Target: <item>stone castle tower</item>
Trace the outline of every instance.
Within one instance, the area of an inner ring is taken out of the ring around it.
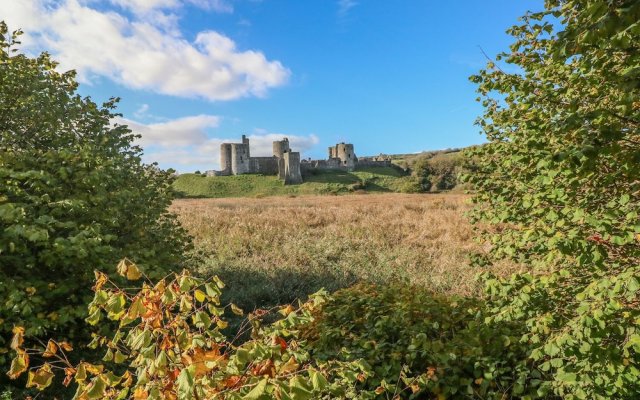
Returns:
[[[230,175],[228,174],[236,175],[250,172],[251,167],[250,164],[250,152],[249,139],[244,135],[242,135],[242,143],[222,143],[220,147],[220,162],[222,169],[220,173]]]
[[[350,171],[354,170],[357,162],[357,158],[355,154],[353,144],[345,144],[344,142],[335,145],[328,148],[329,153],[328,155],[330,160],[333,159],[340,159],[340,165]]]
[[[278,159],[278,178],[284,180],[284,184],[297,184],[302,183],[302,177],[300,167],[300,152],[291,152],[288,138],[284,138],[283,140],[273,142],[273,156]]]

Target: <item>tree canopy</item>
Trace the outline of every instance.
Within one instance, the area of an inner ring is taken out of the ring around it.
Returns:
[[[47,53],[32,58],[18,50],[20,32],[9,33],[5,24],[0,24],[0,299],[0,349],[0,365],[7,361],[4,357],[8,344],[1,338],[9,336],[13,325],[20,323],[32,337],[46,334],[73,339],[81,332],[78,327],[86,313],[85,305],[92,297],[90,289],[94,268],[112,272],[117,261],[124,257],[134,260],[149,277],[163,276],[180,263],[189,240],[167,209],[173,197],[171,173],[141,162],[141,149],[135,145],[136,136],[125,126],[113,124],[117,99],[111,99],[101,106],[78,94],[74,71],[60,73]]]

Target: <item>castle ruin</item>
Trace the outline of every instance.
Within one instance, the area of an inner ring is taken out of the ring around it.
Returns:
[[[243,134],[241,143],[222,143],[220,147],[220,171],[208,171],[206,175],[215,176],[225,176],[252,173],[267,175],[276,175],[287,184],[301,184],[303,173],[313,170],[340,170],[353,171],[358,166],[391,166],[391,159],[381,157],[358,159],[355,154],[353,144],[339,143],[328,148],[328,160],[301,160],[300,153],[291,151],[288,138],[272,142],[272,157],[251,157],[249,139]]]

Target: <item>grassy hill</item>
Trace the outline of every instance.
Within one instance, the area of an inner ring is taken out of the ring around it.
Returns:
[[[305,183],[298,185],[290,185],[286,186],[275,176],[268,176],[256,174],[249,174],[234,176],[208,177],[197,174],[181,174],[174,183],[174,187],[179,193],[180,197],[191,198],[255,197],[282,195],[344,194],[358,192],[411,192],[416,191],[416,182],[414,178],[393,167],[372,167],[359,169],[353,172],[339,171],[320,171],[304,177]]]

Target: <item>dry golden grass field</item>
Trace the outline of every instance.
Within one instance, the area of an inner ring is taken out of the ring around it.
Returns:
[[[472,228],[464,214],[470,207],[467,196],[458,194],[428,195],[408,194],[369,194],[341,196],[318,196],[176,200],[172,207],[183,225],[195,238],[196,247],[205,256],[199,271],[203,274],[218,274],[230,287],[234,301],[250,308],[288,302],[323,288],[333,290],[363,280],[379,283],[397,281],[425,287],[439,293],[473,295],[478,293],[477,271],[469,267],[468,254],[482,249],[473,239]]]

